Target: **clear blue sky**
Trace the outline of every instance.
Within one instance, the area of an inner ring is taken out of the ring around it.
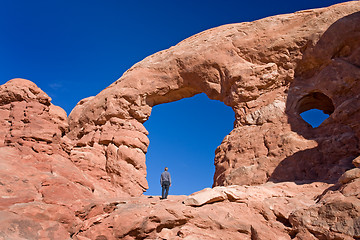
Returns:
[[[225,24],[250,21],[273,15],[294,12],[300,10],[327,6],[344,1],[334,0],[282,1],[263,1],[257,0],[245,1],[198,1],[194,0],[170,1],[70,0],[1,0],[0,5],[0,84],[17,77],[32,80],[53,99],[53,104],[61,106],[69,114],[79,100],[97,94],[121,76],[124,71],[147,56],[169,47],[190,36],[207,29]],[[220,144],[224,136],[231,130],[234,118],[232,111],[222,103],[208,100],[206,96],[200,95],[193,98],[154,107],[152,116],[145,126],[149,129],[151,143],[148,155],[148,177],[150,188],[147,194],[159,194],[158,179],[165,161],[174,178],[174,182],[171,194],[187,194],[212,185],[214,149]],[[173,124],[176,120],[180,124]]]

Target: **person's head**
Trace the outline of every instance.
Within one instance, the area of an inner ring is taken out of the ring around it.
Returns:
[[[165,171],[168,171],[168,167],[165,167]]]

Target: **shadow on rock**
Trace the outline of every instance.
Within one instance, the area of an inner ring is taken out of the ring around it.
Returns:
[[[340,19],[331,25],[314,46],[310,42],[303,50],[303,56],[296,67],[294,80],[290,86],[286,106],[286,111],[292,131],[296,132],[309,140],[317,141],[317,147],[300,151],[286,158],[276,167],[269,180],[277,182],[284,181],[317,181],[334,182],[347,170],[353,167],[351,163],[352,159],[359,155],[359,146],[360,128],[357,122],[360,117],[359,107],[360,77],[360,11]],[[330,115],[318,128],[313,128],[300,117],[301,113],[312,109],[318,109]]]

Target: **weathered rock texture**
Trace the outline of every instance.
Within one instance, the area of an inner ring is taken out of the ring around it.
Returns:
[[[227,25],[205,31],[187,39],[169,49],[150,56],[132,67],[122,77],[96,96],[81,100],[68,117],[62,109],[51,104],[51,99],[32,82],[15,78],[0,87],[0,238],[9,239],[247,239],[360,239],[360,181],[358,167],[360,129],[359,125],[360,59],[360,1],[354,1],[325,8],[266,18],[254,22]],[[203,190],[190,196],[170,197],[169,202],[146,198],[141,194],[147,189],[145,156],[149,142],[143,123],[150,117],[152,106],[193,96],[201,92],[232,107],[236,117],[233,130],[216,150],[214,188]],[[331,115],[321,126],[315,129],[301,119],[299,114],[314,107]]]
[[[105,151],[103,162],[96,163],[105,170],[103,175],[109,175],[112,182],[135,196],[147,189],[145,155],[148,144],[147,133],[142,124],[150,117],[152,106],[192,96],[203,91],[209,98],[219,100],[232,107],[236,113],[235,127],[216,151],[214,185],[260,184],[269,180],[276,181],[307,181],[320,180],[333,182],[347,169],[351,167],[351,160],[359,154],[358,143],[359,133],[356,129],[356,107],[359,72],[359,13],[353,13],[360,10],[359,2],[355,1],[326,8],[267,18],[253,22],[227,25],[205,31],[189,38],[169,49],[152,55],[132,67],[118,80],[96,96],[81,101],[69,115],[69,138],[75,143],[74,162],[80,152],[88,152],[88,147],[102,147]],[[329,119],[315,130],[301,119],[299,113],[313,108],[318,108],[332,114]]]

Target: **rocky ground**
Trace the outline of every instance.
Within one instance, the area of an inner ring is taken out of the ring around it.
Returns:
[[[1,189],[6,190],[1,199],[0,238],[6,239],[112,239],[280,239],[360,239],[360,168],[355,168],[345,173],[338,184],[329,184],[320,182],[310,183],[296,183],[292,182],[274,183],[269,182],[258,186],[233,186],[209,188],[188,196],[171,196],[166,200],[160,200],[159,196],[103,198],[95,195],[92,190],[69,176],[65,179],[56,171],[49,172],[44,169],[40,172],[22,171],[22,175],[15,174],[7,177],[2,172]],[[8,169],[9,165],[5,170],[15,173],[20,169]],[[28,163],[21,165],[27,169],[31,169]],[[9,149],[1,148],[1,150],[9,152]]]
[[[14,79],[0,86],[0,239],[205,239],[302,239],[360,239],[360,129],[359,125],[360,57],[360,5],[358,0],[325,8],[271,17],[252,22],[227,25],[205,31],[187,39],[167,50],[154,54],[131,68],[118,80],[96,96],[81,100],[68,117],[61,107],[53,106],[49,96],[29,80]],[[143,124],[149,117],[153,106],[191,96],[201,92],[206,93],[210,98],[222,101],[233,108],[236,118],[233,130],[216,150],[214,188],[205,189],[189,196],[170,196],[168,200],[160,200],[158,196],[147,197],[142,194],[147,188],[145,155],[149,144],[148,133]],[[299,114],[314,107],[331,115],[316,129],[301,119]]]

